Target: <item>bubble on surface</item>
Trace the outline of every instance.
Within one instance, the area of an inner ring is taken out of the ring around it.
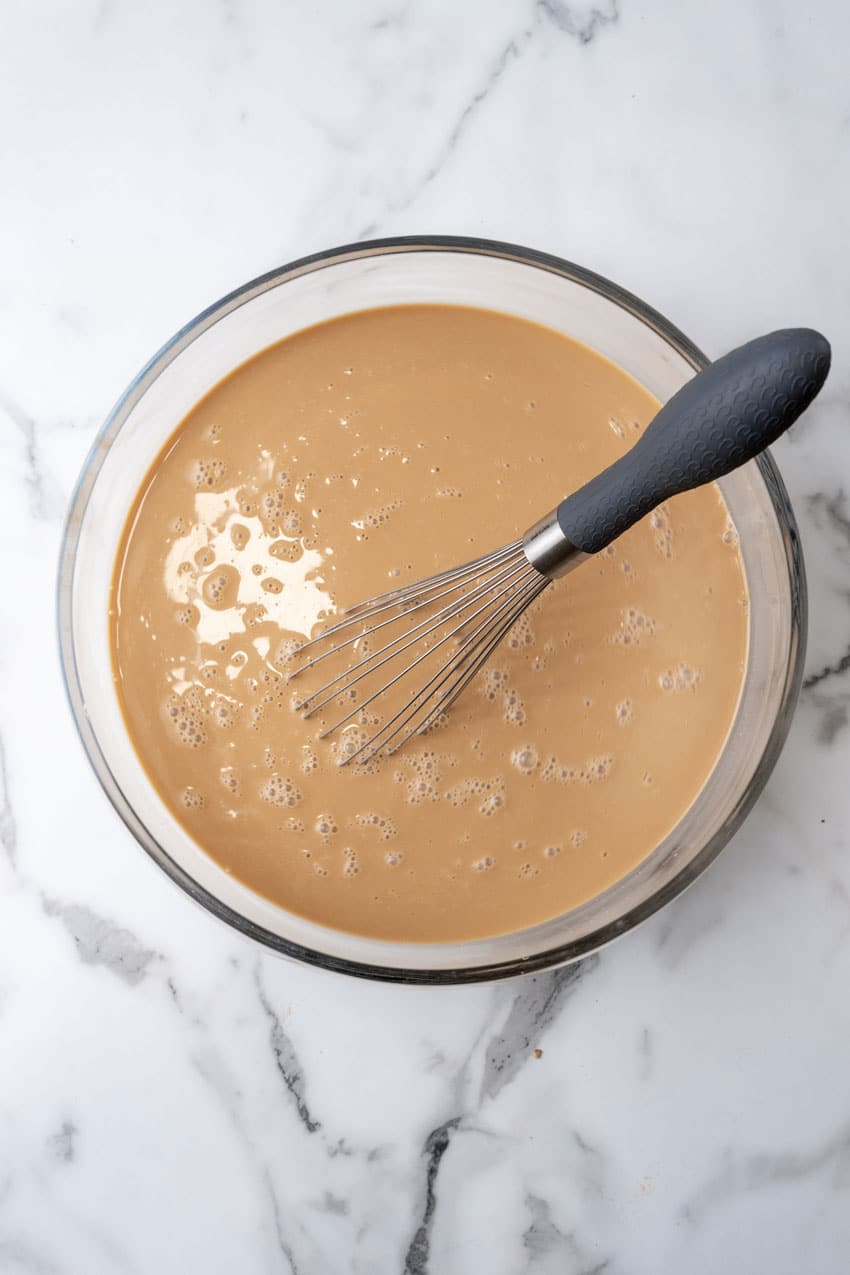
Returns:
[[[394,782],[404,783],[407,800],[411,805],[418,805],[424,802],[439,800],[443,769],[457,764],[457,759],[453,755],[440,753],[427,749],[399,758],[399,766],[393,775]]]
[[[239,703],[232,698],[222,695],[217,695],[213,700],[210,718],[216,726],[225,729],[230,729],[236,724],[239,714]]]
[[[499,812],[505,805],[505,796],[503,791],[494,791],[487,794],[481,803],[478,808],[480,813],[485,816],[491,816]]]
[[[684,663],[679,663],[674,669],[664,671],[658,678],[659,686],[666,692],[674,692],[695,691],[701,682],[701,675],[700,671]]]
[[[195,627],[198,623],[200,616],[198,609],[193,605],[189,605],[177,610],[175,617],[179,624],[188,627]]]
[[[354,820],[360,827],[372,827],[381,839],[388,840],[395,836],[397,831],[395,823],[386,817],[374,812],[357,813]]]
[[[289,816],[284,825],[287,830],[297,833],[303,833],[305,829],[303,821],[299,818],[295,816]]]
[[[523,700],[514,688],[510,688],[503,694],[503,715],[506,723],[515,726],[523,726],[526,722],[526,712]]]
[[[293,807],[300,802],[302,795],[300,790],[292,779],[283,776],[278,773],[274,773],[264,781],[259,790],[260,799],[272,805]]]
[[[518,650],[529,647],[534,643],[535,637],[528,612],[523,612],[508,632],[506,642],[509,649]]]
[[[201,568],[205,568],[209,567],[215,562],[216,556],[214,551],[211,546],[207,545],[200,548],[194,555],[194,560],[197,566]]]
[[[654,541],[657,551],[668,560],[672,559],[674,554],[673,545],[673,535],[668,506],[664,503],[658,506],[649,516],[649,524],[654,536]]]
[[[275,577],[266,577],[261,583],[261,588],[265,591],[274,595],[279,595],[283,590],[283,585],[281,581]]]
[[[625,428],[619,421],[612,417],[608,422],[609,427],[616,437],[620,439],[625,438]]]
[[[290,509],[284,511],[279,521],[280,530],[285,536],[292,537],[296,537],[301,535],[303,531],[303,526],[301,516],[297,510]]]
[[[359,872],[359,861],[356,851],[350,847],[343,848],[343,875],[347,877],[355,877]]]
[[[490,855],[485,855],[471,862],[471,869],[477,872],[482,872],[491,870],[495,867],[496,861],[494,857]]]
[[[299,478],[295,484],[294,491],[294,497],[297,503],[303,503],[308,497],[312,483],[317,476],[314,471],[308,471]]]
[[[240,783],[237,771],[231,766],[220,767],[219,776],[219,781],[224,788],[233,795],[238,795],[240,790]]]
[[[549,845],[543,849],[543,856],[546,858],[555,858],[561,854],[561,847],[557,845]]]
[[[633,714],[633,704],[631,699],[625,699],[617,704],[615,710],[615,716],[618,724],[622,726],[627,724],[631,721]]]
[[[612,754],[602,756],[590,759],[586,764],[581,775],[582,781],[590,783],[605,779],[609,775],[615,760]]]
[[[191,479],[196,490],[214,490],[220,486],[227,474],[227,466],[220,458],[197,458],[191,466]]]
[[[178,740],[186,746],[195,749],[202,748],[207,741],[206,725],[208,714],[208,707],[203,692],[194,685],[181,694],[173,693],[166,702],[166,716]]]
[[[263,604],[255,602],[245,606],[242,611],[242,617],[245,628],[249,630],[256,627],[263,622],[267,614],[267,609]]]
[[[496,667],[485,667],[478,680],[479,691],[489,701],[495,701],[504,688],[507,682],[507,674],[504,669]]]
[[[318,815],[314,823],[314,829],[323,839],[327,839],[338,832],[338,827],[332,815],[328,813]]]
[[[301,770],[306,775],[312,774],[318,767],[319,761],[318,756],[314,749],[308,745],[302,745],[301,754]]]
[[[230,531],[231,541],[235,548],[240,551],[246,547],[250,540],[250,530],[242,524],[234,523],[231,527]]]
[[[332,740],[331,747],[337,761],[341,764],[350,759],[369,739],[369,732],[362,726],[356,724],[348,726],[337,738]]]
[[[303,545],[297,540],[278,539],[269,546],[268,552],[271,556],[279,560],[291,563],[298,561],[303,556]]]
[[[203,582],[201,591],[204,600],[209,607],[216,610],[222,610],[233,606],[237,598],[240,581],[240,575],[236,568],[229,565],[223,565],[213,569],[206,577]]]
[[[517,875],[520,880],[528,880],[532,879],[540,874],[540,868],[530,863],[523,863],[520,868]]]
[[[202,809],[206,804],[206,798],[202,793],[192,786],[187,786],[183,791],[181,795],[181,802],[185,809]]]
[[[362,531],[368,529],[375,529],[386,523],[393,513],[399,509],[404,502],[399,499],[389,501],[375,509],[369,511],[360,518],[353,520],[352,525]]]
[[[580,772],[577,767],[563,763],[553,754],[546,758],[541,767],[540,776],[544,782],[560,782],[564,783],[575,782],[580,776]]]
[[[276,668],[280,669],[288,664],[294,654],[302,643],[302,639],[287,637],[281,640],[276,647],[272,662]]]
[[[587,835],[585,831],[580,829],[575,829],[570,836],[570,843],[574,848],[578,848],[585,843],[587,839]]]
[[[633,606],[629,606],[621,612],[620,626],[617,632],[608,639],[611,643],[626,646],[640,646],[647,638],[651,638],[656,633],[656,623],[654,619],[648,616]]]
[[[536,750],[530,746],[526,746],[513,750],[510,756],[510,760],[512,765],[523,774],[531,774],[539,766],[539,756]]]
[[[739,536],[737,530],[731,520],[728,520],[724,531],[722,535],[722,539],[723,543],[734,548],[738,547],[739,541]]]
[[[403,854],[398,851],[387,851],[384,856],[384,862],[389,867],[394,867],[399,865],[403,860]]]

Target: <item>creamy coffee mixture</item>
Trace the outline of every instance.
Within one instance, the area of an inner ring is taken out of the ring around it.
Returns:
[[[442,305],[363,311],[303,332],[259,354],[218,385],[182,422],[144,481],[117,556],[110,619],[115,681],[134,746],[162,800],[207,853],[251,888],[284,907],[328,926],[393,940],[448,941],[506,933],[553,917],[605,889],[645,858],[691,805],[715,764],[735,713],[747,652],[747,595],[736,535],[716,487],[678,497],[639,524],[615,545],[545,591],[437,729],[365,767],[336,765],[345,741],[316,739],[322,722],[300,720],[285,676],[292,647],[343,607],[504,544],[630,447],[658,406],[624,371],[552,330],[497,313]]]

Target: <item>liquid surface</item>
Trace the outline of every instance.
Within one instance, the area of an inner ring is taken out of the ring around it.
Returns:
[[[161,798],[204,850],[245,884],[285,908],[328,926],[392,940],[454,941],[514,931],[558,915],[610,886],[649,854],[688,809],[713,768],[734,716],[745,667],[748,625],[746,587],[735,533],[716,487],[676,497],[599,556],[545,591],[437,727],[393,756],[339,768],[339,741],[317,739],[318,725],[293,713],[294,687],[285,681],[292,646],[339,609],[510,542],[538,517],[628,449],[658,408],[652,397],[618,367],[553,331],[499,314],[457,307],[411,306],[363,312],[302,332],[240,366],[188,415],[144,481],[118,556],[110,615],[114,675],[131,739]]]

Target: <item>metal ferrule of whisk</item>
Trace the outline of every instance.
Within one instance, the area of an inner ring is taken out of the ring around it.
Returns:
[[[555,579],[565,574],[578,565],[587,555],[573,545],[563,531],[558,520],[557,509],[553,510],[529,528],[522,538],[523,550],[529,562],[538,572],[549,580]]]
[[[434,724],[477,673],[517,620],[553,579],[566,573],[586,556],[572,544],[560,528],[555,510],[532,526],[521,539],[474,560],[379,596],[342,613],[340,620],[292,653],[296,660],[308,652],[311,656],[288,674],[290,681],[331,657],[338,656],[368,639],[368,651],[294,705],[309,718],[353,698],[352,706],[320,731],[321,739],[350,724],[356,725],[380,698],[407,678],[411,691],[399,708],[365,740],[352,733],[353,747],[346,751],[344,735],[338,763],[365,762],[380,752],[393,752],[410,738]],[[421,685],[414,680],[427,659],[435,660],[438,666]],[[368,678],[391,663],[385,680],[373,690]],[[400,670],[394,663],[409,652]],[[361,699],[361,688],[369,692]]]

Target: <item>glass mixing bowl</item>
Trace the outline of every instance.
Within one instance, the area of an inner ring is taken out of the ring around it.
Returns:
[[[630,928],[678,894],[705,869],[739,826],[767,780],[786,736],[801,682],[806,623],[805,577],[795,521],[781,477],[768,453],[719,484],[739,534],[750,595],[749,654],[744,686],[732,730],[713,772],[694,804],[655,851],[619,882],[581,906],[531,928],[499,937],[459,943],[411,944],[373,940],[326,928],[289,913],[242,886],[206,855],[168,811],[145,774],[128,736],[110,674],[107,608],[113,565],[124,521],[144,475],[168,436],[205,393],[252,354],[299,330],[354,310],[406,303],[449,303],[489,308],[543,323],[589,345],[630,373],[663,403],[707,362],[704,355],[666,320],[635,297],[595,274],[557,258],[512,245],[471,239],[436,236],[373,241],[307,257],[249,283],[212,306],[181,330],[140,372],[108,418],[87,459],[71,504],[61,556],[58,602],[59,635],[67,692],[84,747],[103,788],[126,825],[155,862],[190,896],[233,927],[279,953],[330,969],[380,979],[424,983],[454,983],[514,975],[577,959]]]

